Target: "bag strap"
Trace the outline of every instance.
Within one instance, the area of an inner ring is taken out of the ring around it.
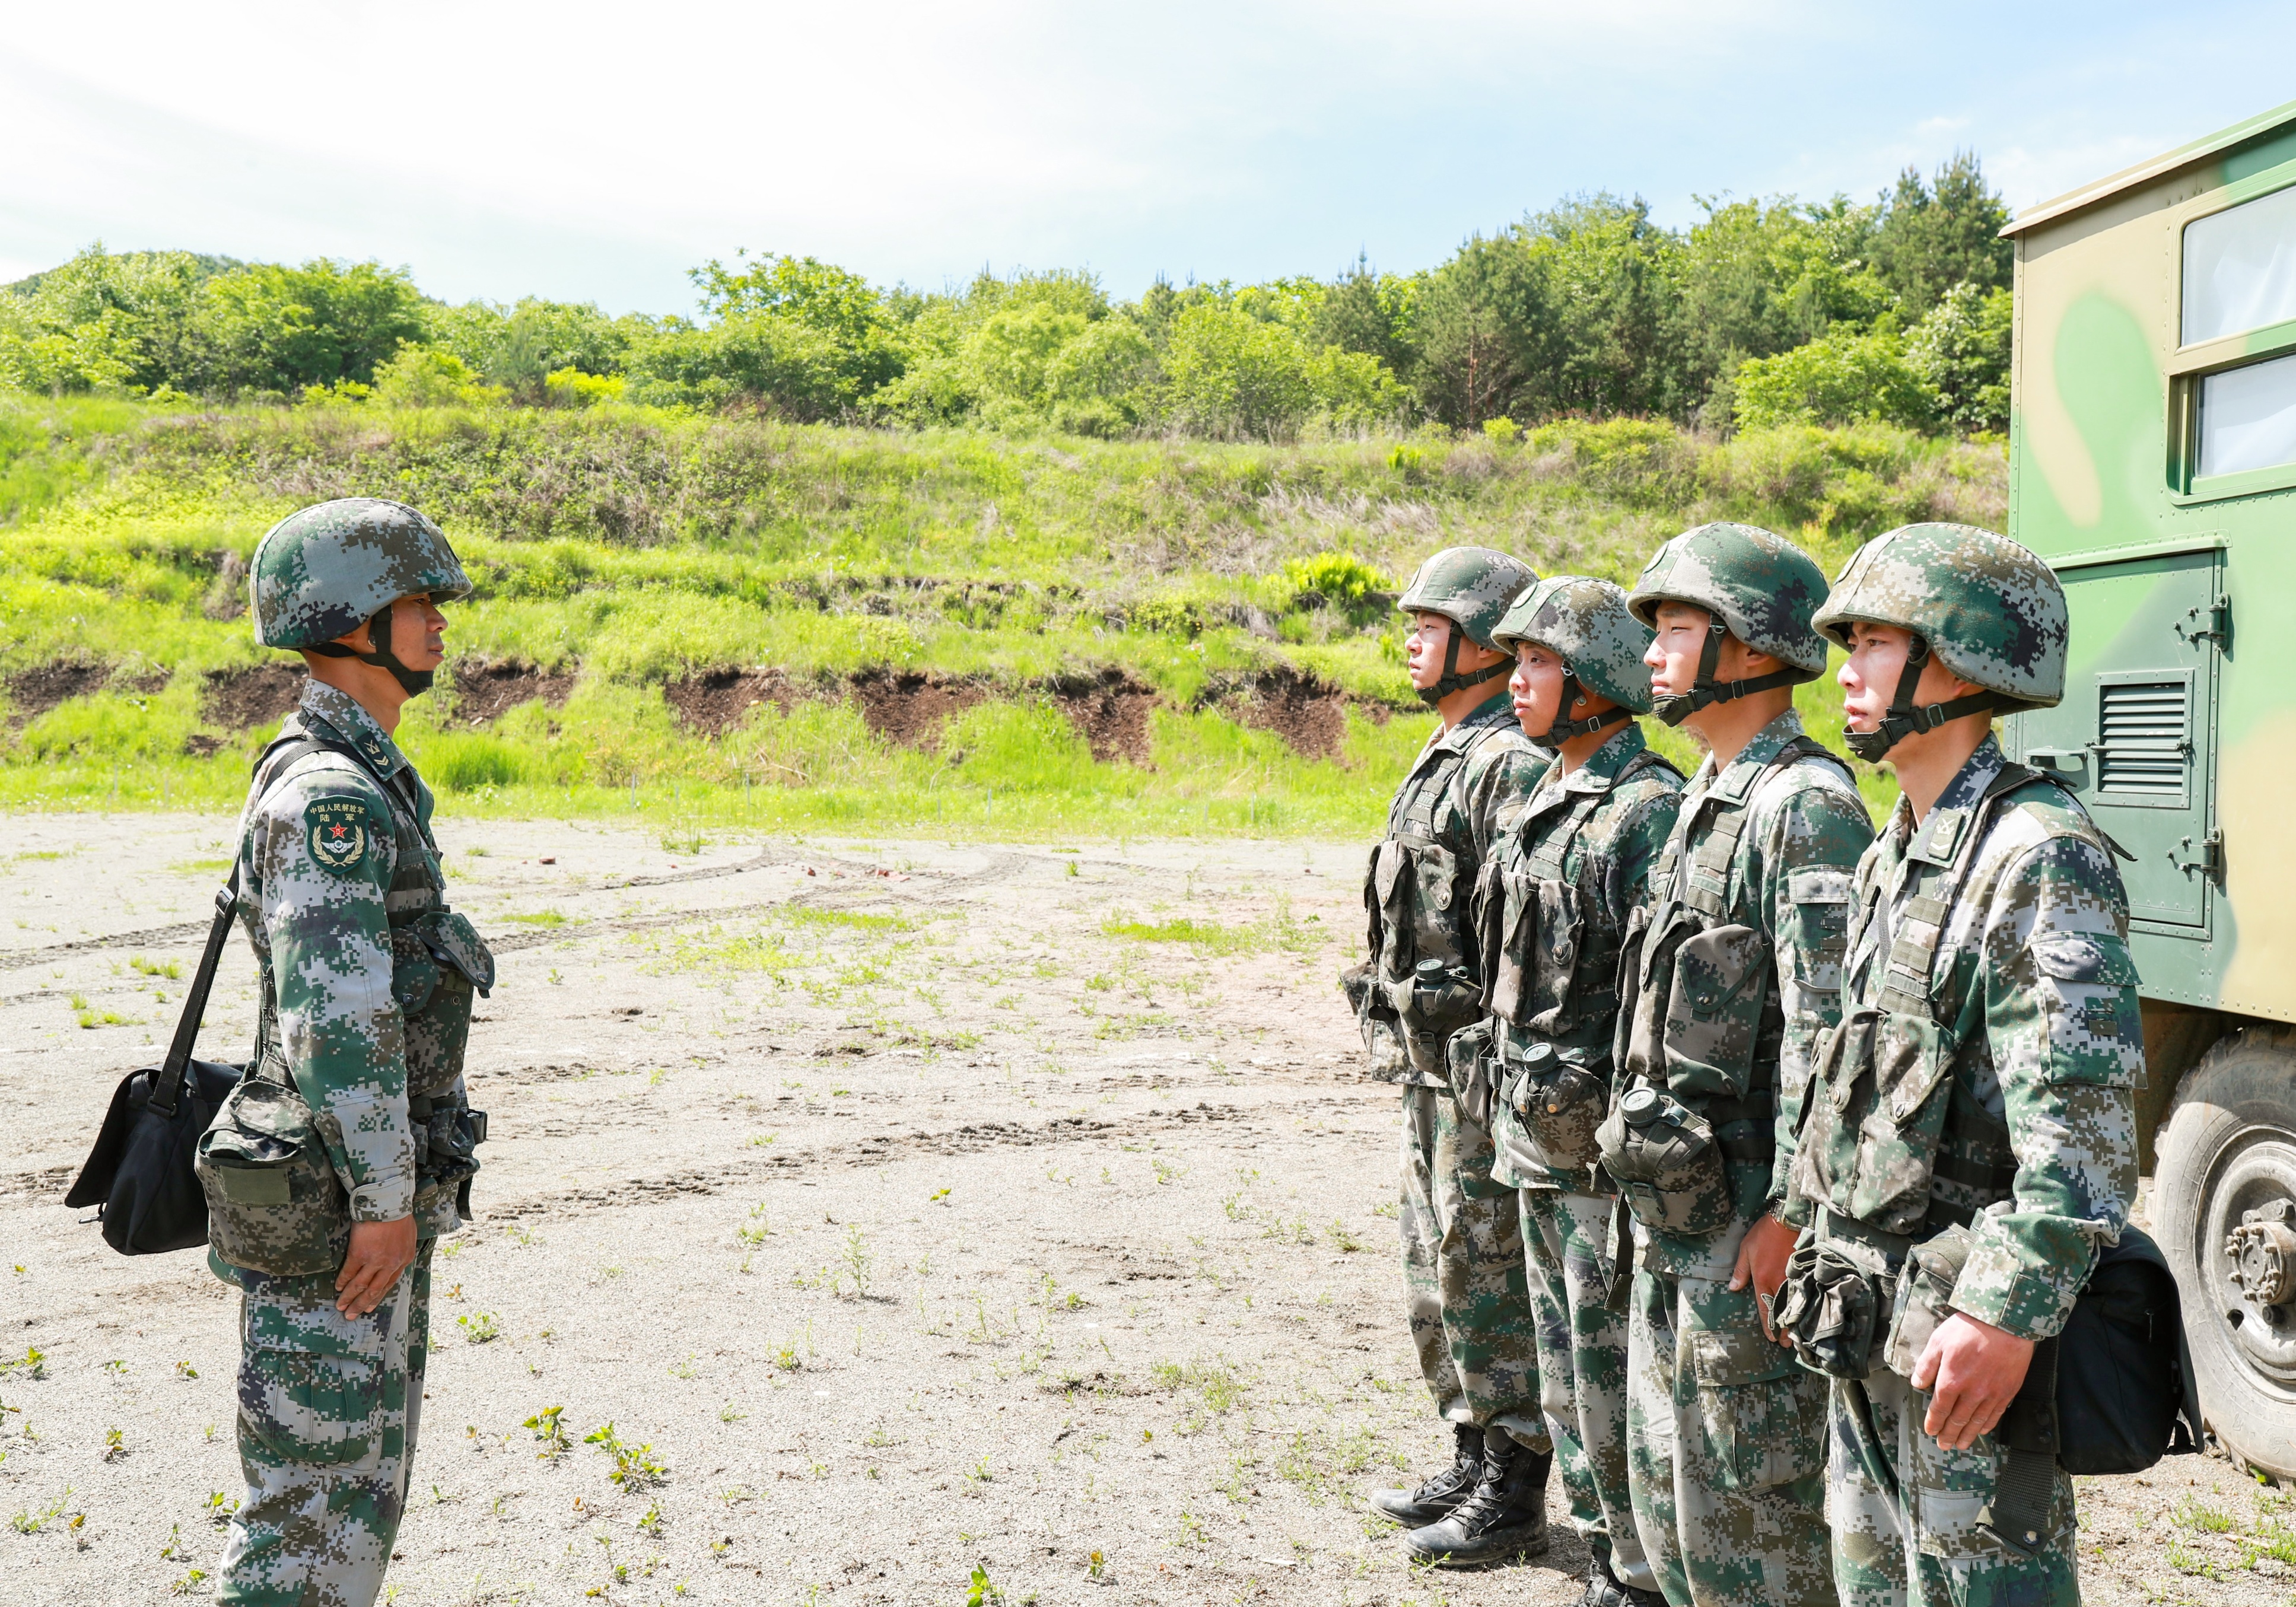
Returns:
[[[150,1093],[149,1104],[171,1119],[177,1113],[177,1090],[189,1090],[191,1057],[238,903],[239,865],[234,862],[229,880],[215,895],[216,914],[160,1075]]]

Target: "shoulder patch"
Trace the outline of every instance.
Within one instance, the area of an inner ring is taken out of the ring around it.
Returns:
[[[370,817],[366,805],[357,799],[337,797],[312,800],[306,808],[304,816],[306,843],[314,862],[325,870],[348,877],[363,865],[372,848]]]

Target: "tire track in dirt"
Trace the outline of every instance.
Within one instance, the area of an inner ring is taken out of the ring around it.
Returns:
[[[562,1214],[573,1214],[682,1195],[708,1196],[812,1170],[876,1167],[922,1155],[956,1156],[1000,1150],[1163,1135],[1188,1126],[1249,1120],[1256,1112],[1235,1105],[1214,1106],[1200,1102],[1194,1108],[1108,1119],[1082,1117],[1056,1118],[1043,1123],[986,1120],[947,1129],[862,1136],[842,1144],[795,1148],[761,1158],[737,1157],[729,1164],[634,1176],[607,1187],[586,1186],[488,1206],[480,1215],[488,1224]]]

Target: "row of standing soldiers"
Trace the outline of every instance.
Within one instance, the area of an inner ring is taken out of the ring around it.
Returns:
[[[1412,680],[1443,719],[1397,794],[1366,881],[1370,959],[1347,979],[1374,1075],[1403,1085],[1402,1234],[1411,1332],[1437,1411],[1456,1431],[1455,1463],[1416,1487],[1372,1495],[1423,1562],[1480,1565],[1545,1549],[1547,1473],[1555,1464],[1593,1562],[1581,1605],[2077,1602],[2072,1485],[2062,1470],[2021,1468],[1993,1431],[2125,1218],[2136,1177],[2133,1094],[2144,1070],[2127,906],[2112,846],[2067,791],[2004,756],[1991,717],[2058,702],[2065,684],[2066,600],[2049,567],[2003,536],[1957,525],[1909,525],[1867,544],[1831,586],[1813,559],[1771,531],[1720,522],[1678,534],[1649,560],[1631,594],[1601,579],[1536,576],[1505,553],[1459,547],[1430,558],[1406,593]],[[1822,675],[1838,644],[1849,747],[1865,759],[1891,758],[1903,795],[1877,837],[1847,763],[1804,733],[1793,688]],[[1641,716],[1684,730],[1707,755],[1689,779],[1644,742]]]

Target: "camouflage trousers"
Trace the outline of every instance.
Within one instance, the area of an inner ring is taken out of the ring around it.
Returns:
[[[1726,1234],[1728,1247],[1695,1276],[1637,1269],[1628,1321],[1628,1480],[1636,1528],[1661,1591],[1673,1607],[1830,1607],[1835,1599],[1822,1486],[1826,1392],[1824,1379],[1798,1366],[1790,1352],[1763,1335],[1751,1291],[1730,1291],[1726,1279],[1738,1234]]]
[[[434,1241],[425,1240],[393,1295],[362,1318],[337,1312],[332,1274],[279,1278],[244,1270],[237,1439],[248,1492],[232,1523],[219,1572],[218,1602],[257,1607],[369,1607],[379,1599],[402,1513],[408,1471],[417,1438],[426,1360],[430,1264]]]
[[[1520,1198],[1530,1294],[1538,1324],[1542,1403],[1553,1439],[1555,1464],[1570,1500],[1572,1524],[1593,1553],[1608,1554],[1613,1574],[1623,1584],[1648,1590],[1657,1587],[1637,1533],[1628,1479],[1627,1318],[1605,1305],[1611,1281],[1613,1198],[1553,1190],[1523,1189]]]
[[[1544,1452],[1550,1444],[1540,1406],[1536,1320],[1529,1303],[1516,1189],[1493,1181],[1494,1146],[1489,1131],[1463,1118],[1448,1089],[1406,1086],[1404,1092],[1401,1230],[1409,1326],[1423,1373],[1439,1413],[1447,1421],[1505,1428],[1517,1442]]]
[[[2074,1496],[2070,1480],[2060,1468],[2050,1508],[2048,1543],[2038,1557],[2021,1558],[1978,1530],[1979,1519],[1991,1498],[2006,1453],[1989,1434],[1965,1451],[1948,1450],[1921,1428],[1931,1398],[1896,1374],[1882,1371],[1866,1382],[1876,1442],[1866,1446],[1848,1383],[1834,1382],[1831,1416],[1828,1516],[1833,1529],[1834,1577],[1844,1607],[2068,1607],[2079,1602]],[[1878,1454],[1903,1494],[1904,1513],[1868,1468],[1866,1451]]]

